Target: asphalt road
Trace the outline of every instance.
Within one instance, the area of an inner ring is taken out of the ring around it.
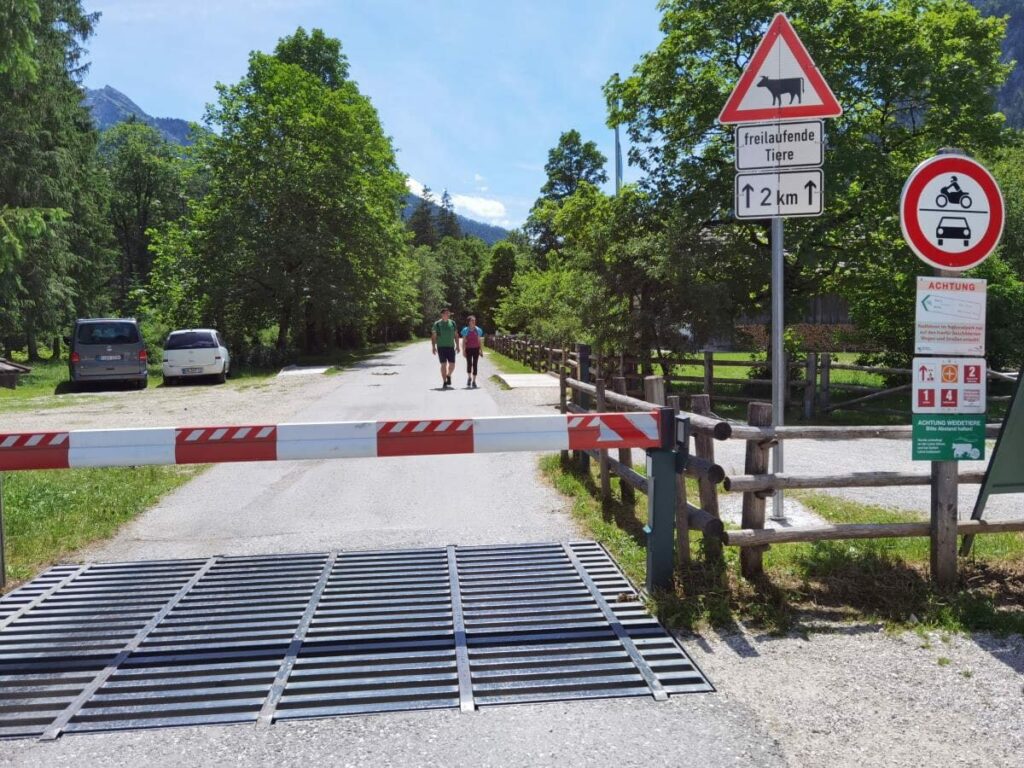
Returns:
[[[387,714],[277,724],[267,729],[250,726],[184,728],[142,732],[65,736],[52,744],[24,740],[3,744],[0,766],[136,766],[140,765],[339,766],[659,766],[682,763],[706,766],[786,765],[781,749],[747,706],[725,693],[680,696],[661,704],[645,698],[498,707],[470,714],[453,711]],[[175,493],[107,543],[83,554],[88,559],[119,560],[278,552],[563,540],[577,536],[562,499],[538,479],[535,454],[495,454],[487,455],[218,465]],[[427,344],[416,344],[363,364],[339,376],[336,389],[296,411],[294,422],[426,417],[439,418],[539,412],[552,395],[501,391],[486,380],[494,371],[485,357],[481,364],[480,390],[463,389],[465,378],[455,377],[456,390],[439,392],[439,375]]]
[[[562,540],[577,535],[563,511],[563,500],[537,477],[537,455],[517,453],[425,457],[406,457],[217,465],[173,494],[110,541],[85,553],[90,560],[118,560],[314,551],[329,549],[366,549]],[[486,361],[475,390],[465,389],[466,378],[457,374],[454,389],[439,392],[440,376],[428,344],[421,342],[367,361],[336,377],[337,385],[329,394],[297,408],[290,423],[391,419],[448,418],[501,415],[500,390],[486,380],[491,371]],[[223,424],[232,423],[231,413],[223,414]]]

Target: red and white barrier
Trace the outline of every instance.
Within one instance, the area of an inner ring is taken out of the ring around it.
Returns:
[[[0,471],[35,469],[153,465],[458,454],[496,452],[639,448],[655,448],[661,445],[657,412],[419,420],[266,425],[93,430],[0,434]]]

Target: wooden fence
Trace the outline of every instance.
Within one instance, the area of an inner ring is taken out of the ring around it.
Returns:
[[[826,475],[798,475],[769,472],[769,452],[779,440],[852,441],[866,439],[910,440],[911,426],[771,426],[771,404],[760,402],[749,403],[746,424],[712,417],[709,394],[690,395],[687,410],[680,396],[666,396],[666,379],[660,376],[643,377],[643,398],[629,395],[626,376],[612,376],[610,390],[602,374],[608,372],[604,361],[581,344],[575,351],[547,348],[521,341],[522,360],[541,360],[560,380],[560,406],[563,413],[584,413],[592,411],[646,411],[667,405],[677,412],[677,424],[685,424],[679,447],[686,457],[678,482],[675,513],[677,563],[685,568],[690,559],[689,530],[702,532],[706,558],[718,559],[724,546],[739,546],[742,576],[752,580],[763,576],[763,554],[770,545],[828,540],[925,536],[930,537],[932,578],[938,587],[948,590],[956,584],[957,536],[1024,530],[1024,519],[995,522],[958,519],[958,489],[961,484],[979,484],[983,478],[983,472],[958,472],[956,462],[936,462],[928,470],[916,472],[868,471]],[[767,498],[779,489],[820,489],[904,486],[931,486],[932,503],[930,521],[895,524],[827,525],[765,529]],[[623,503],[633,503],[636,492],[647,493],[648,479],[632,467],[631,451],[620,451],[613,458],[608,451],[576,452],[575,460],[588,472],[591,460],[597,460],[601,497],[611,498],[611,475],[619,477]],[[715,459],[715,443],[735,439],[745,442],[744,474],[728,476]],[[727,492],[743,493],[740,530],[726,530],[720,518],[719,485]],[[698,488],[697,504],[688,501],[684,477],[695,478]],[[518,347],[499,340],[494,346],[505,355]],[[987,425],[987,437],[997,436],[999,424]]]
[[[909,395],[904,408],[877,407],[878,401],[911,391],[911,369],[858,365],[834,362],[832,353],[807,352],[803,357],[787,361],[786,407],[801,405],[804,418],[808,420],[829,415],[840,410],[857,410],[862,412],[910,416]],[[769,361],[756,359],[746,360],[715,360],[715,352],[705,351],[696,355],[681,356],[652,354],[648,374],[660,374],[668,388],[700,386],[700,393],[709,396],[711,409],[718,403],[748,403],[770,398],[771,379],[752,377],[735,378],[715,376],[723,368],[767,369]],[[577,369],[581,348],[593,361],[596,357],[587,345],[576,344],[564,349],[522,336],[502,335],[489,337],[487,343],[497,351],[538,371],[557,372],[563,363]],[[618,354],[604,356],[594,376],[603,378],[607,387],[617,376],[625,379],[628,394],[643,397],[643,367],[635,357]],[[886,386],[873,386],[836,380],[833,374],[840,371],[879,375],[897,383]],[[1015,382],[1019,373],[989,370],[989,382]],[[723,394],[724,387],[747,389],[760,387],[765,391],[760,394]],[[1009,395],[995,395],[989,392],[989,404],[1009,402]],[[687,375],[677,372],[681,367],[698,367],[700,375]]]

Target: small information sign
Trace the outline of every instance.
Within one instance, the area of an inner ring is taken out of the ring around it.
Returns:
[[[986,389],[987,371],[985,358],[918,358],[913,358],[913,392],[912,411],[918,413],[984,414],[986,410]]]
[[[915,334],[915,355],[949,355],[984,356],[985,349],[987,281],[978,279],[918,276],[917,281],[917,292]]]
[[[913,461],[936,461],[981,460],[985,458],[985,416],[968,414],[913,414]]]
[[[735,183],[735,216],[739,219],[762,219],[776,217],[819,216],[823,209],[823,172],[819,169],[810,170],[754,173],[737,173]]]
[[[824,134],[823,121],[814,120],[786,123],[769,123],[738,125],[735,130],[736,170],[766,170],[799,167],[820,167],[823,163]]]

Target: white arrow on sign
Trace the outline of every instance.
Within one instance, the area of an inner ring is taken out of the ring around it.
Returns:
[[[760,219],[776,217],[819,216],[823,210],[823,173],[819,168],[810,170],[757,173],[737,173],[735,184],[735,216],[740,219]]]

